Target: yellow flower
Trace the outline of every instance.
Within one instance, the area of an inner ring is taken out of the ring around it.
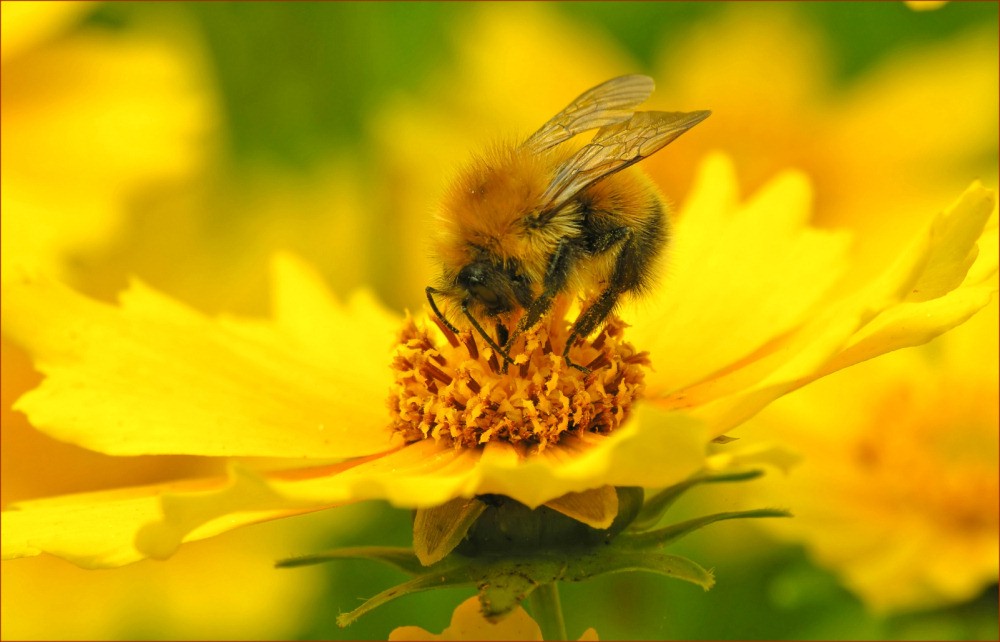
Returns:
[[[62,32],[89,4],[70,3],[4,3],[3,111],[0,120],[3,132],[0,178],[2,198],[2,267],[4,278],[13,265],[32,265],[63,272],[68,257],[106,247],[119,231],[128,203],[157,181],[176,179],[197,168],[199,147],[211,121],[210,108],[188,50],[152,37],[90,29],[76,31],[69,37],[47,39]]]
[[[395,642],[426,640],[543,640],[542,632],[538,625],[523,608],[518,607],[506,618],[499,622],[490,622],[481,613],[478,598],[474,597],[466,600],[455,609],[450,625],[440,634],[434,634],[417,626],[406,626],[397,628],[390,633],[389,640]],[[584,632],[579,641],[591,640],[595,641],[599,639],[595,630],[591,628]]]
[[[431,438],[409,442],[392,429],[385,403],[392,382],[389,351],[402,320],[362,292],[344,305],[333,299],[316,276],[287,256],[276,261],[273,320],[209,319],[134,282],[116,307],[96,303],[48,280],[26,277],[7,288],[3,319],[5,331],[29,350],[46,380],[16,404],[38,428],[60,439],[114,455],[187,453],[231,459],[227,476],[26,502],[3,514],[3,555],[7,558],[52,553],[89,568],[171,556],[183,542],[204,538],[247,524],[379,497],[399,506],[428,508],[481,493],[499,493],[533,507],[545,504],[594,525],[614,514],[605,486],[667,486],[686,478],[705,464],[705,442],[734,428],[774,399],[818,377],[892,349],[923,342],[961,322],[987,303],[996,289],[997,253],[975,249],[994,202],[994,194],[974,184],[947,213],[935,217],[893,268],[857,289],[836,279],[849,268],[844,236],[807,228],[809,187],[800,174],[781,176],[743,204],[738,198],[733,169],[723,157],[708,159],[693,194],[681,212],[669,275],[644,312],[636,313],[625,339],[649,353],[654,370],[645,377],[647,403],[634,405],[632,417],[611,433],[575,434],[539,449],[493,437],[475,449]],[[585,493],[600,510],[593,516],[564,498],[569,493]],[[272,457],[267,466],[231,460],[237,457]],[[412,330],[403,330],[401,349],[411,347]],[[506,415],[530,419],[521,408]]]
[[[751,492],[752,499],[791,507],[796,519],[764,526],[783,539],[803,543],[818,563],[834,571],[872,609],[881,613],[938,607],[972,599],[998,578],[997,546],[1000,541],[1000,466],[998,462],[998,373],[997,307],[996,300],[970,322],[921,349],[905,350],[864,365],[790,396],[764,412],[755,424],[755,432],[766,433],[800,452],[805,461],[785,479],[776,478],[758,486],[759,495]]]

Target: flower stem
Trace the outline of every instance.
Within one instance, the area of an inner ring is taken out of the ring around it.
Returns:
[[[541,629],[544,640],[567,640],[565,624],[561,607],[557,583],[551,582],[539,586],[531,594],[529,599],[535,619]]]

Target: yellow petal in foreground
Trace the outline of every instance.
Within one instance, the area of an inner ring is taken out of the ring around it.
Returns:
[[[740,201],[734,167],[721,154],[705,159],[690,198],[680,211],[660,290],[639,308],[630,337],[653,357],[657,376],[648,389],[651,397],[682,390],[731,370],[734,365],[765,349],[772,341],[795,330],[807,320],[848,266],[848,235],[810,229],[811,195],[807,179],[801,174],[788,172],[778,177],[745,202]]]
[[[357,456],[383,451],[390,446],[383,407],[389,375],[375,376],[364,370],[371,360],[354,359],[350,350],[335,361],[301,337],[273,330],[265,336],[257,326],[224,320],[213,321],[135,282],[122,297],[121,309],[95,302],[51,281],[26,277],[4,288],[3,331],[35,354],[37,368],[47,376],[43,384],[20,399],[16,407],[29,415],[33,424],[58,438],[114,455],[171,454],[323,458]],[[368,332],[360,333],[317,305],[312,311],[313,337],[326,333],[370,355],[383,351],[392,339],[378,310],[355,318],[356,323],[368,325]]]
[[[181,489],[163,496],[163,519],[145,527],[137,545],[148,556],[166,556],[202,529],[226,524],[227,516],[237,511],[259,513],[283,506],[299,511],[315,509],[356,501],[382,498],[397,506],[423,508],[438,506],[454,498],[491,493],[508,496],[534,508],[566,494],[607,485],[661,487],[675,483],[696,472],[704,460],[705,433],[701,425],[685,417],[648,407],[641,409],[638,418],[610,436],[573,440],[532,457],[503,442],[491,443],[481,450],[455,449],[426,439],[389,453],[339,465],[255,474],[240,468],[242,482],[191,492]]]
[[[366,499],[386,499],[399,506],[431,507],[455,497],[487,493],[505,494],[534,507],[568,492],[605,484],[665,486],[692,474],[703,460],[704,434],[697,423],[685,424],[651,407],[637,423],[599,443],[579,444],[554,457],[555,447],[541,460],[525,460],[500,443],[482,453],[444,448],[434,442],[422,441],[384,455],[337,465],[258,473],[241,466],[232,466],[228,479],[201,480],[24,502],[3,513],[3,555],[6,559],[48,552],[89,568],[117,566],[146,557],[164,558],[174,553],[182,543],[208,537],[243,525]],[[668,426],[672,438],[663,438]]]
[[[614,485],[665,486],[695,472],[703,462],[706,437],[700,422],[651,407],[638,409],[630,422],[611,435],[579,435],[535,454],[499,441],[478,449],[458,449],[426,439],[401,448],[389,438],[385,405],[389,337],[383,334],[391,319],[362,297],[346,308],[333,301],[310,272],[286,256],[275,262],[277,311],[275,324],[210,320],[143,287],[132,286],[119,308],[96,303],[45,280],[23,280],[13,287],[4,308],[6,330],[33,351],[47,381],[20,402],[35,424],[55,435],[114,452],[190,452],[215,455],[241,453],[276,457],[372,455],[335,466],[302,467],[302,460],[289,460],[288,470],[258,471],[232,466],[229,478],[86,496],[21,503],[5,516],[5,556],[19,556],[50,552],[90,566],[120,565],[144,556],[166,557],[182,543],[255,521],[367,499],[383,499],[402,507],[432,507],[456,498],[496,492],[536,507],[568,493]],[[318,441],[304,417],[324,422],[326,416],[342,418]]]
[[[688,252],[683,237],[698,238],[707,211],[727,212],[725,195],[704,195],[701,185],[695,191],[694,201],[708,199],[681,221],[674,267],[678,286],[670,279],[661,296],[669,301],[636,324],[638,330],[655,327],[662,337],[638,340],[679,359],[660,367],[674,368],[650,387],[650,397],[667,408],[689,408],[708,423],[711,433],[719,435],[743,422],[776,398],[828,373],[899,348],[923,343],[959,324],[987,304],[997,290],[995,224],[987,224],[996,203],[995,193],[974,183],[951,208],[932,219],[892,268],[862,287],[828,277],[842,274],[845,261],[838,238],[803,232],[778,248],[796,246],[803,252],[796,257],[808,279],[762,271],[768,278],[731,279],[736,285],[727,285],[713,273],[738,271],[744,263],[753,265],[755,251],[724,243],[723,259],[709,260],[703,252]],[[722,354],[710,344],[730,342],[743,349],[718,360],[713,373],[702,365],[701,379],[694,381],[679,370],[697,358],[681,341],[692,341],[710,357]],[[802,198],[802,182],[788,178],[765,189],[756,201],[786,211]],[[701,331],[672,329],[673,309],[685,307],[683,303],[671,303],[683,293],[699,301],[705,316],[700,327],[691,318],[685,322]],[[741,241],[754,247],[780,235],[765,207],[754,212],[768,234],[755,237],[750,227]],[[701,274],[708,284],[720,283],[708,291],[722,300],[713,302],[710,295],[683,286],[691,274]],[[769,312],[780,307],[769,290],[775,290],[790,303],[784,314]],[[730,171],[720,160],[710,161],[705,173]],[[794,261],[788,260],[785,269],[796,270]],[[740,301],[740,307],[730,306],[728,300]],[[773,327],[770,335],[759,328]]]
[[[173,493],[183,493],[193,498],[210,496],[226,506],[213,512],[226,514],[226,519],[212,523],[198,515],[198,507],[204,514],[206,501],[191,502],[192,507],[174,516],[175,521],[195,525],[181,536],[186,541],[201,539],[243,525],[305,512],[276,502],[270,493],[255,482],[256,478],[235,469],[229,479],[199,480],[74,495],[19,503],[2,513],[2,557],[7,560],[46,552],[63,558],[85,568],[104,568],[124,565],[148,556],[149,552],[139,552],[135,535],[146,525],[161,520]],[[171,554],[176,547],[171,538],[146,543],[160,558]]]

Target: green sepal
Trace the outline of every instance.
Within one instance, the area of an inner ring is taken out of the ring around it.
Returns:
[[[707,473],[700,473],[682,482],[663,489],[654,495],[646,499],[638,515],[628,527],[628,531],[639,531],[646,530],[655,526],[666,512],[685,492],[698,485],[705,483],[718,483],[746,481],[760,477],[764,474],[764,470],[749,470],[747,471],[711,474]]]
[[[512,611],[540,585],[561,579],[566,569],[565,561],[558,556],[533,555],[513,558],[476,559],[468,558],[470,562],[468,569],[479,589],[479,598],[483,616],[491,622],[497,622]]]
[[[535,538],[534,529],[530,529],[534,546],[523,547],[526,542],[516,538],[516,546],[507,550],[482,548],[474,555],[464,554],[461,548],[430,565],[424,565],[412,549],[393,547],[354,547],[283,560],[277,563],[277,567],[292,567],[350,558],[367,558],[389,565],[411,575],[411,579],[376,595],[357,608],[338,617],[338,624],[343,627],[379,606],[404,595],[437,588],[476,586],[483,614],[490,621],[498,621],[507,615],[540,586],[559,581],[579,582],[604,574],[629,571],[647,571],[693,583],[708,591],[714,584],[712,573],[689,559],[664,553],[662,547],[696,530],[718,521],[741,518],[784,517],[790,514],[773,508],[719,513],[686,521],[653,531],[621,533],[612,539],[579,540],[571,544],[554,542],[545,537]],[[688,481],[730,481],[744,473]],[[440,541],[453,539],[448,535]]]
[[[366,601],[359,607],[347,613],[340,614],[337,618],[338,625],[343,628],[349,625],[363,615],[386,603],[402,596],[433,589],[464,586],[470,583],[467,573],[462,566],[452,566],[432,573],[425,573],[380,593]]]
[[[692,519],[674,524],[657,530],[634,533],[630,532],[622,534],[616,541],[619,545],[643,548],[652,546],[661,547],[674,542],[696,530],[713,523],[730,519],[755,518],[791,517],[791,513],[781,509],[753,509],[755,510],[723,512]]]
[[[424,566],[429,566],[444,558],[461,543],[471,527],[487,508],[485,503],[476,498],[456,498],[440,506],[426,509],[418,509],[415,514],[413,533],[415,554]]]
[[[647,571],[694,583],[707,590],[715,583],[711,573],[689,559],[656,551],[611,545],[586,549],[569,549],[563,552],[549,552],[512,558],[498,558],[494,560],[470,559],[468,569],[480,591],[480,601],[484,617],[493,622],[498,621],[508,614],[541,585],[558,581],[580,582],[605,574],[630,571]]]
[[[350,547],[281,560],[275,564],[276,568],[288,568],[318,564],[343,559],[370,559],[380,562],[414,576],[427,572],[427,567],[421,564],[411,548],[403,547],[387,547],[373,546],[371,547]]]
[[[513,556],[466,557],[456,553],[437,563],[427,567],[423,566],[411,549],[383,547],[355,547],[284,560],[276,565],[285,568],[351,558],[367,558],[382,562],[416,576],[411,579],[376,595],[356,609],[338,616],[338,624],[344,628],[361,616],[388,602],[405,595],[437,588],[468,586],[477,587],[484,616],[491,621],[498,621],[510,613],[540,585],[557,581],[583,581],[603,574],[638,570],[652,572],[694,583],[707,590],[715,583],[712,574],[691,560],[652,549],[660,545],[656,541],[649,547],[640,542],[628,541],[620,544],[616,541],[608,545],[589,547],[573,547],[558,551],[551,550]]]

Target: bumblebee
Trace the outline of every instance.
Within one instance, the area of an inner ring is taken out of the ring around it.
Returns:
[[[451,332],[460,332],[438,307],[435,295],[449,300],[506,365],[513,362],[510,352],[516,337],[539,322],[561,294],[584,294],[587,298],[561,352],[568,365],[587,373],[587,369],[568,358],[573,343],[597,329],[626,294],[639,295],[651,287],[654,263],[669,242],[668,207],[658,190],[640,169],[630,167],[661,149],[710,115],[710,111],[679,112],[635,111],[654,91],[654,80],[641,74],[613,78],[583,93],[520,144],[497,144],[472,160],[445,196],[440,211],[436,254],[440,264],[440,279],[425,289],[432,311]],[[591,141],[581,147],[570,142],[577,134],[597,129]],[[495,339],[483,326],[493,324]]]

